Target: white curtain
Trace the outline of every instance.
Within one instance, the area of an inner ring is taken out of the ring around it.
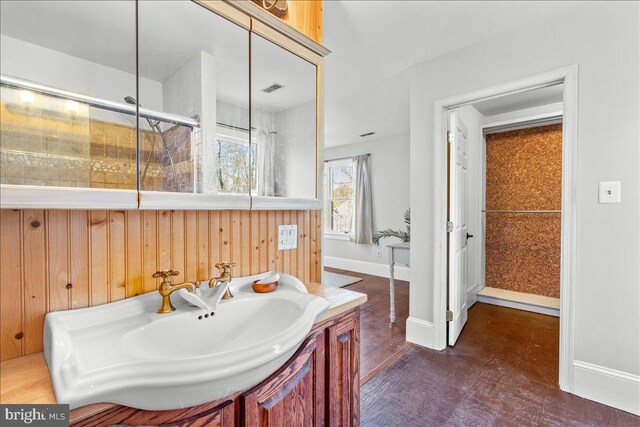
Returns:
[[[350,241],[359,244],[372,244],[373,226],[372,204],[370,174],[370,168],[369,155],[360,155],[352,158],[353,166],[354,198],[354,204],[352,226],[350,236]]]
[[[273,131],[273,121],[270,115],[254,111],[254,116],[257,150],[257,178],[258,194],[261,196],[279,196],[279,179],[277,171],[278,167],[277,162],[278,151],[277,146],[277,133]]]

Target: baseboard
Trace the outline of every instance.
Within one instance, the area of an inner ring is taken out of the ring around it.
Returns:
[[[560,315],[559,299],[523,293],[488,287],[484,287],[477,295],[477,301],[489,304],[528,311],[559,317]]]
[[[478,293],[479,285],[475,284],[472,288],[467,291],[467,305],[469,308],[475,304],[477,302],[478,298]]]
[[[324,266],[333,268],[347,270],[372,275],[382,277],[389,278],[389,264],[378,263],[328,256],[324,256]],[[409,281],[410,279],[410,268],[405,266],[400,266],[396,265],[394,269],[394,276],[396,280]]]
[[[579,396],[638,415],[640,415],[640,376],[627,373],[580,361],[574,361],[573,365],[574,369],[573,380],[573,393]]]
[[[429,348],[434,348],[434,327],[432,322],[425,321],[417,318],[409,317],[406,322],[406,340],[412,343]]]

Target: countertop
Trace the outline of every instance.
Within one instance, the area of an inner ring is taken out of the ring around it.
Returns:
[[[47,365],[42,352],[5,361],[0,363],[0,403],[5,404],[17,403],[26,404],[51,404],[56,403]],[[315,282],[306,284],[309,293],[319,296],[328,300],[331,304],[329,310],[316,319],[316,323],[320,322],[345,312],[366,302],[368,298],[366,294],[335,287],[326,286]],[[71,411],[71,421],[82,419],[114,406],[114,404],[106,403],[98,403],[75,409]]]

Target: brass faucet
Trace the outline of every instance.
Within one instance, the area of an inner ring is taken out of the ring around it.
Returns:
[[[195,284],[187,282],[175,285],[172,285],[170,281],[170,277],[179,275],[179,271],[169,270],[165,270],[163,271],[158,271],[153,274],[153,278],[157,278],[162,277],[163,279],[158,291],[162,297],[162,302],[161,306],[157,312],[159,314],[166,314],[176,310],[171,302],[170,295],[175,291],[182,289],[186,289],[190,292],[195,292]]]
[[[236,263],[218,263],[214,266],[222,271],[220,275],[209,280],[209,288],[214,288],[221,283],[230,283],[232,279],[230,268],[236,265]],[[222,297],[223,300],[227,300],[233,297],[227,286],[227,289]]]

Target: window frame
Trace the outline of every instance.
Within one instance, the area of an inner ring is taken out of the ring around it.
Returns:
[[[257,160],[259,148],[257,144],[257,140],[255,136],[255,132],[239,128],[235,129],[223,125],[217,124],[215,137],[216,145],[216,155],[218,155],[218,142],[231,143],[248,147],[249,163],[250,176],[252,172],[251,167],[252,162]],[[216,194],[224,196],[242,196],[247,195],[252,196],[256,195],[256,188],[253,188],[249,183],[249,190],[248,194],[235,192],[222,192],[218,191]],[[217,162],[217,156],[216,159],[216,176],[220,166]],[[254,146],[256,150],[255,157],[255,160],[251,150]],[[258,179],[259,177],[256,174],[256,186],[259,186]],[[244,138],[244,134],[248,136],[248,140]],[[249,179],[251,180],[251,175]]]
[[[326,186],[327,190],[324,195],[323,206],[326,214],[332,215],[331,202],[335,200],[352,200],[352,208],[355,201],[355,197],[348,199],[332,199],[332,175],[330,172],[332,168],[338,167],[351,166],[353,169],[353,161],[349,156],[349,158],[334,160],[328,160],[324,162],[324,168],[323,175],[324,179],[323,186]],[[348,232],[341,232],[325,229],[326,223],[324,216],[323,217],[323,233],[326,238],[340,240],[349,240],[351,230]],[[351,184],[353,189],[353,175]],[[351,195],[355,196],[355,189]]]

